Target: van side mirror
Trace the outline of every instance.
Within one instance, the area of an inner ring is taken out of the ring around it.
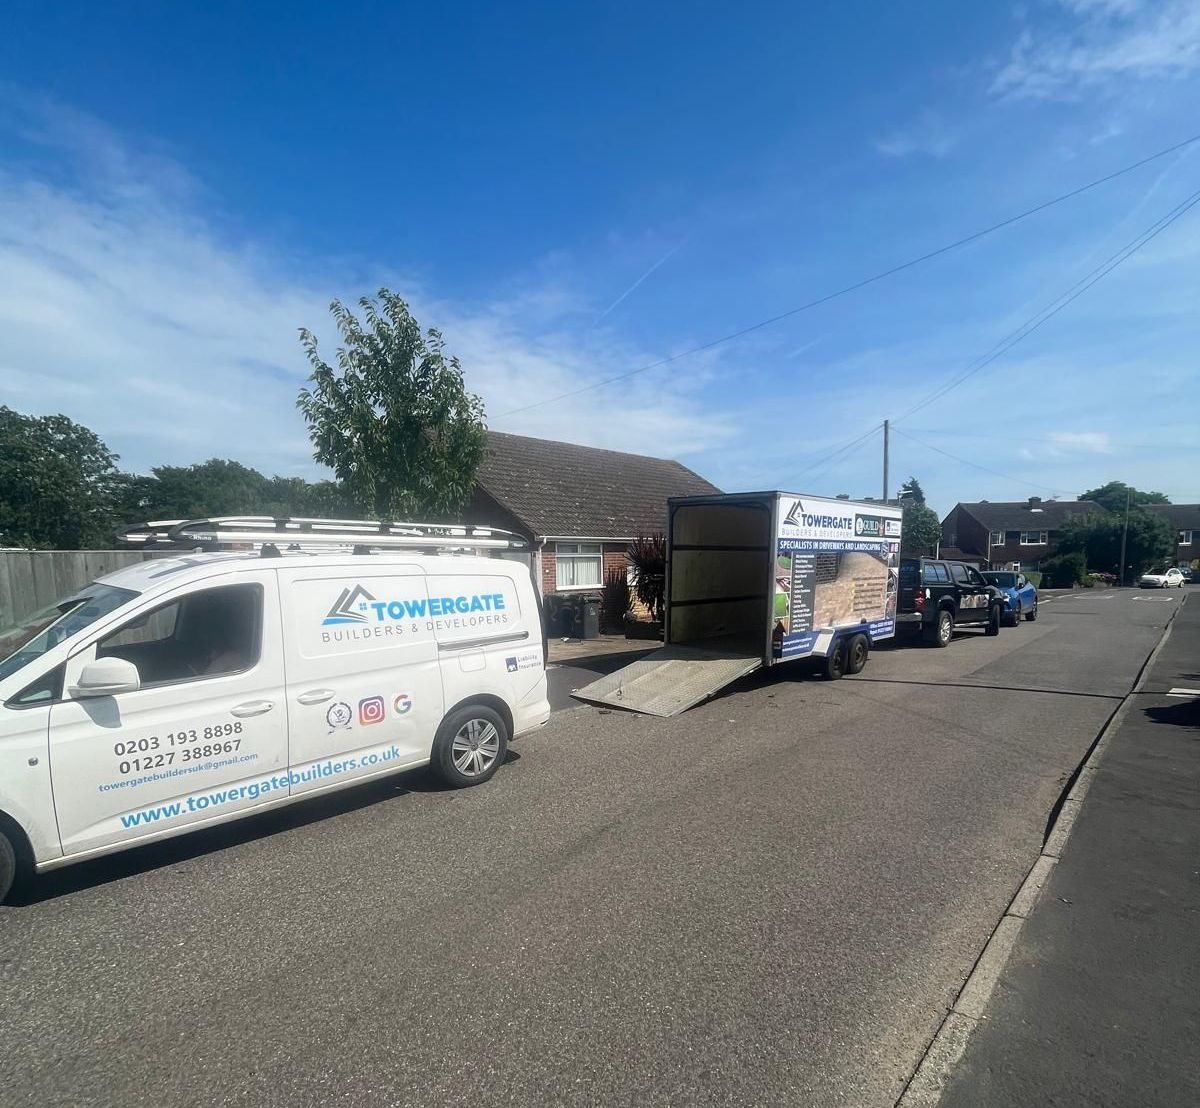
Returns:
[[[106,657],[93,660],[84,666],[79,676],[78,683],[70,687],[69,691],[73,699],[108,696],[139,690],[140,686],[140,676],[136,666],[126,659],[115,657]]]

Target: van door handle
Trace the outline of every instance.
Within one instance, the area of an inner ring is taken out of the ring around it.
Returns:
[[[306,705],[311,705],[321,703],[332,698],[335,694],[335,690],[325,689],[315,689],[299,694],[296,699],[300,703]]]
[[[272,701],[264,700],[245,702],[231,709],[231,714],[240,717],[248,717],[263,714],[270,711],[274,705]]]

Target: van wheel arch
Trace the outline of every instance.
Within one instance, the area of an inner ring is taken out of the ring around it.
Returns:
[[[501,698],[493,694],[479,693],[464,698],[449,708],[444,714],[443,720],[459,710],[470,705],[482,705],[490,708],[498,714],[505,723],[510,739],[513,735],[514,722],[512,712],[508,704]]]

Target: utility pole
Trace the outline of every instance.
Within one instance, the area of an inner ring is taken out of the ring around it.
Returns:
[[[883,501],[886,503],[888,499],[889,481],[889,420],[885,419],[883,423]]]
[[[1127,492],[1123,531],[1122,535],[1120,551],[1119,580],[1119,585],[1124,586],[1125,582],[1126,547],[1129,519],[1131,490],[1127,485]]]

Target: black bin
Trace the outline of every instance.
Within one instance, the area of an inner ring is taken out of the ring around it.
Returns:
[[[597,639],[600,634],[600,616],[601,600],[596,597],[588,597],[583,601],[582,620],[582,639]]]

